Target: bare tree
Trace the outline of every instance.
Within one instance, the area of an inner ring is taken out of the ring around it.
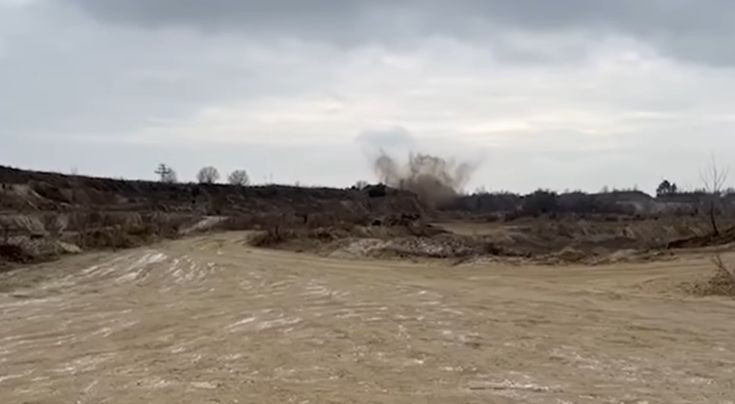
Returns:
[[[220,175],[217,169],[211,166],[208,166],[203,168],[198,172],[197,177],[198,182],[204,184],[211,184],[215,183],[220,179]]]
[[[729,170],[720,168],[717,164],[715,157],[713,155],[708,166],[700,173],[700,177],[707,193],[707,212],[712,228],[713,233],[716,237],[720,233],[718,224],[717,217],[722,196],[723,187],[728,178]]]
[[[250,180],[246,170],[234,170],[228,177],[228,183],[232,185],[241,186],[246,186],[250,184]]]
[[[155,174],[159,175],[161,182],[166,183],[177,183],[177,175],[175,171],[170,167],[163,163],[161,163],[156,170]]]
[[[368,187],[369,185],[369,183],[367,181],[363,180],[359,180],[355,183],[354,188],[358,190],[362,190]]]

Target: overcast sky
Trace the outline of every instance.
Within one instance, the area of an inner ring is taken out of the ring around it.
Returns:
[[[375,180],[369,159],[381,148],[401,156],[412,150],[435,153],[480,164],[468,188],[483,185],[492,190],[529,191],[536,188],[599,190],[602,186],[621,187],[636,185],[649,192],[666,176],[684,186],[698,186],[699,171],[713,153],[724,167],[735,163],[735,11],[731,0],[404,0],[339,1],[327,0],[0,0],[0,165],[107,176],[152,179],[157,162],[170,163],[184,180],[192,180],[199,167],[212,164],[224,172],[245,167],[256,181],[347,186],[359,179]]]

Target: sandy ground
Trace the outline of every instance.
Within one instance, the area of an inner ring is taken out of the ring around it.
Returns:
[[[279,251],[258,250],[245,246],[243,234],[233,233],[164,243],[151,248],[75,257],[0,276],[0,403],[522,403],[731,403],[735,401],[735,302],[727,299],[690,297],[677,287],[682,282],[705,278],[710,267],[705,257],[691,255],[672,262],[587,268],[477,264],[453,267],[438,262],[412,263],[325,259]]]

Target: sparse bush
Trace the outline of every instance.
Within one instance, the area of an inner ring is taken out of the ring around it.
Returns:
[[[213,184],[217,182],[220,178],[220,174],[216,168],[211,166],[207,166],[202,168],[197,175],[197,179],[200,184]]]
[[[719,224],[719,216],[721,212],[721,206],[723,193],[722,192],[723,187],[728,177],[728,170],[721,169],[713,156],[709,166],[701,172],[701,179],[709,196],[706,209],[712,228],[712,233],[717,237],[720,233]]]
[[[45,229],[52,238],[57,239],[61,237],[69,225],[69,220],[68,216],[53,213],[51,214],[47,214],[40,216]]]
[[[706,286],[705,293],[706,294],[724,295],[735,296],[735,267],[731,264],[724,262],[721,256],[718,255],[713,257],[712,261],[716,269],[716,272]]]
[[[231,231],[235,231],[250,230],[256,227],[255,221],[253,215],[249,214],[240,214],[238,215],[230,216],[221,223],[220,226],[223,230]]]
[[[250,240],[250,244],[257,247],[269,247],[277,245],[297,236],[294,231],[289,229],[283,229],[279,226],[272,226],[267,231],[254,235]]]
[[[10,236],[10,227],[8,224],[4,223],[0,223],[0,234],[2,237],[2,243],[4,244],[8,244]]]
[[[250,180],[246,170],[234,170],[228,177],[228,183],[232,185],[241,186],[246,186],[250,184]]]

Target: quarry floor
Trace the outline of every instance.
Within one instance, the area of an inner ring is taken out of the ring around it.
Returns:
[[[0,275],[0,403],[699,403],[735,403],[735,300],[724,298],[704,298],[688,295],[680,285],[707,277],[712,266],[705,255],[689,254],[667,262],[589,267],[551,267],[495,263],[454,266],[438,261],[419,262],[340,260],[248,247],[244,233],[228,233],[168,242],[142,249],[77,256]]]

